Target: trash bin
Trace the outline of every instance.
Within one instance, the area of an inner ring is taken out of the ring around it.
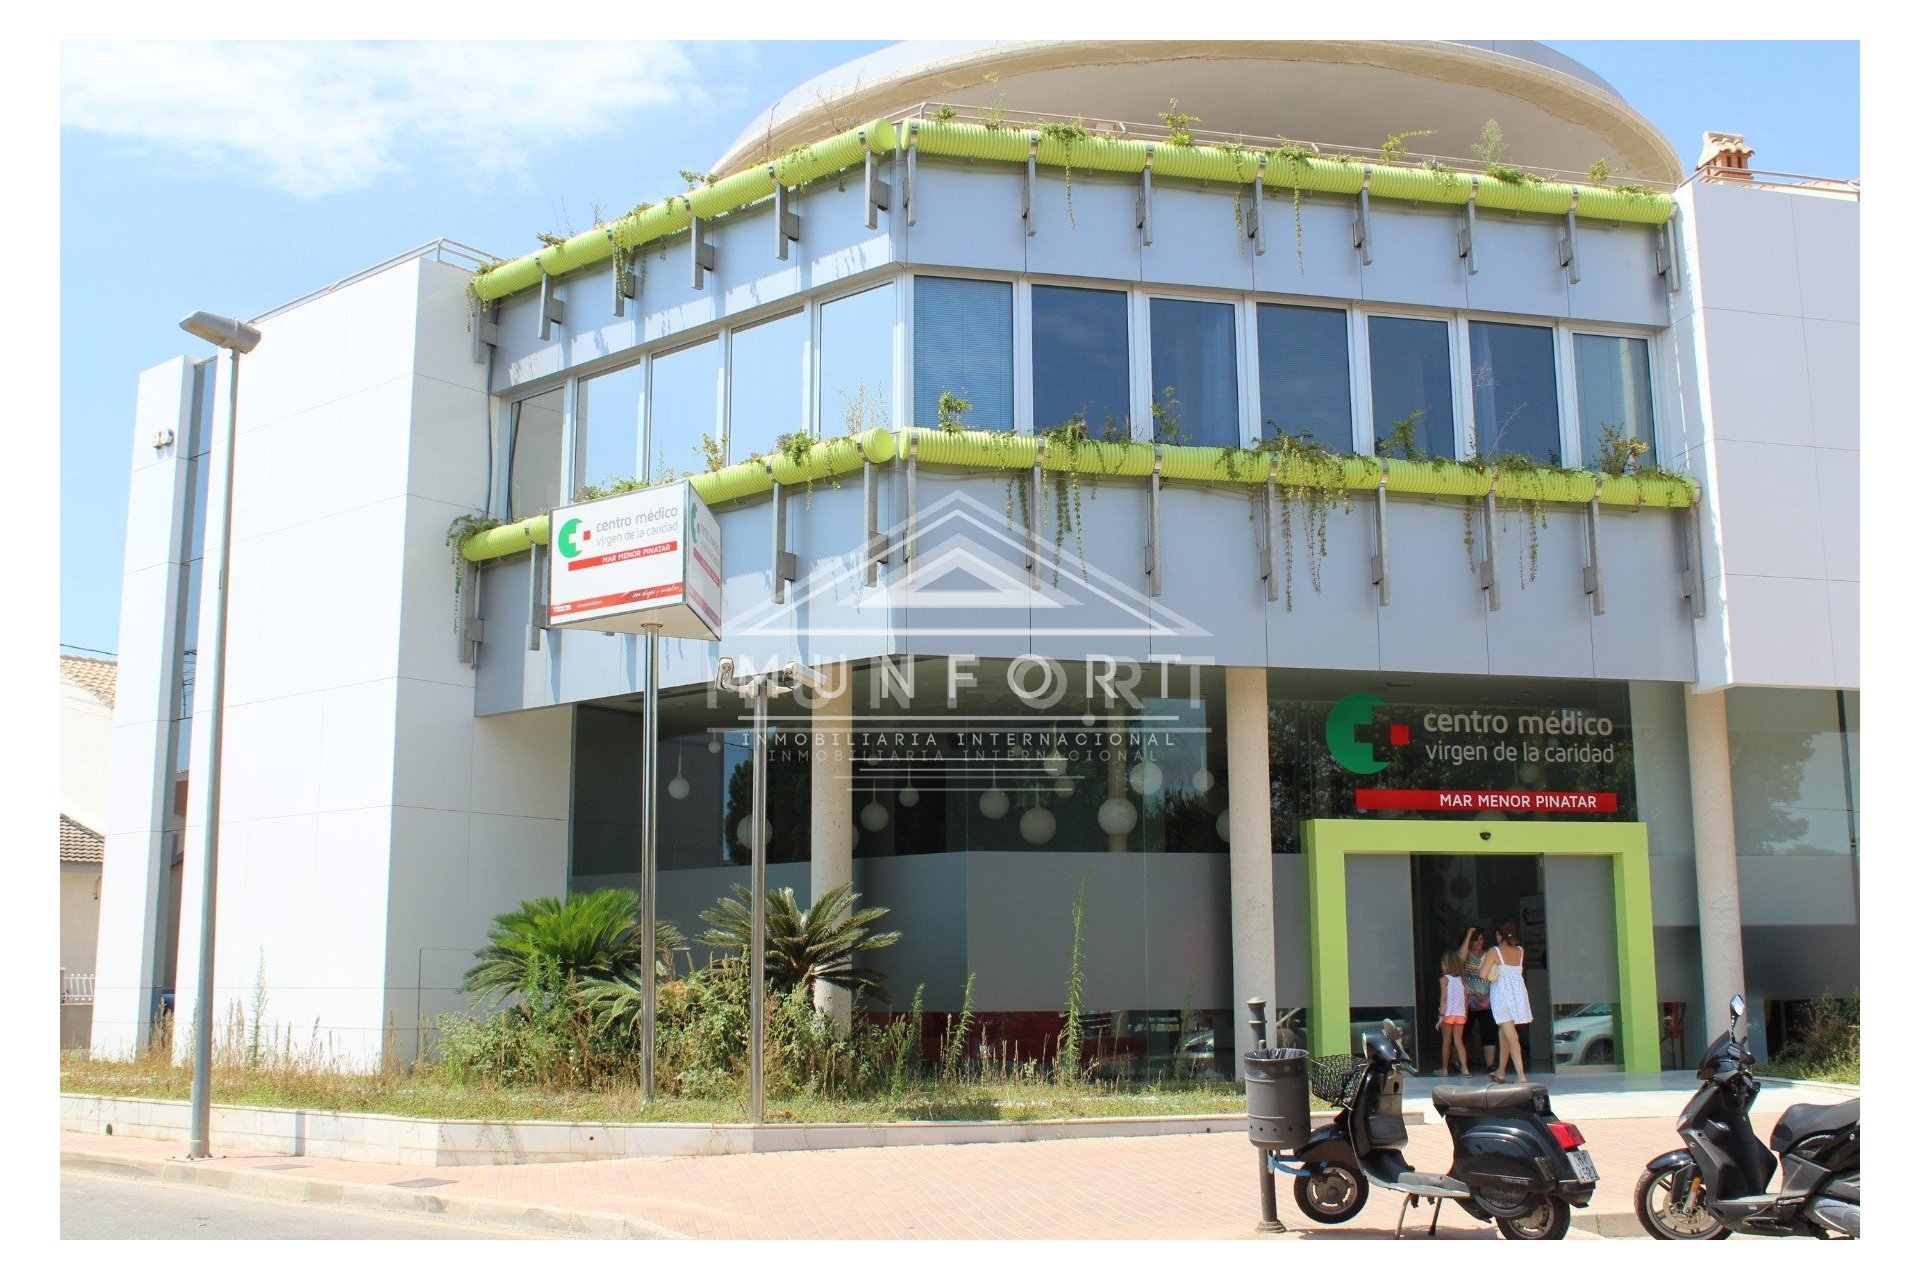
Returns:
[[[1244,1055],[1243,1066],[1250,1142],[1265,1151],[1291,1151],[1303,1145],[1311,1131],[1310,1106],[1307,1074],[1308,1052],[1299,1048],[1278,1047]]]

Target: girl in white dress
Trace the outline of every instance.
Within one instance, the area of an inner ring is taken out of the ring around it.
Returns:
[[[1462,1075],[1470,1075],[1464,1036],[1467,1017],[1464,966],[1459,955],[1453,951],[1446,951],[1441,958],[1440,1015],[1436,1023],[1442,1042],[1442,1075],[1451,1075],[1452,1056],[1457,1052]]]
[[[1490,1077],[1495,1083],[1504,1083],[1507,1063],[1511,1059],[1519,1082],[1526,1083],[1524,1064],[1517,1025],[1530,1024],[1533,1018],[1524,978],[1524,950],[1519,941],[1516,927],[1509,921],[1500,925],[1496,932],[1497,946],[1488,950],[1482,961],[1482,976],[1488,980],[1492,1014],[1498,1026],[1499,1046],[1498,1065]]]

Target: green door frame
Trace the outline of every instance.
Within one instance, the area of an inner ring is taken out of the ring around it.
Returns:
[[[1301,823],[1306,860],[1310,939],[1310,1040],[1314,1055],[1348,1053],[1350,995],[1345,860],[1350,855],[1383,854],[1598,855],[1612,858],[1622,1060],[1626,1072],[1659,1072],[1659,1031],[1647,831],[1644,823],[1559,821],[1477,822],[1472,820],[1312,819]],[[1323,1015],[1327,1009],[1342,1011],[1337,1019]]]

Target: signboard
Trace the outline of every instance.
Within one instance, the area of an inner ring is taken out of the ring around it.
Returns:
[[[1618,812],[1618,798],[1615,792],[1568,791],[1483,790],[1471,789],[1447,790],[1379,789],[1360,788],[1355,791],[1356,809],[1363,810],[1494,812],[1569,815]]]
[[[721,628],[720,539],[717,521],[688,481],[681,481],[556,509],[552,514],[548,617],[550,627],[638,634],[657,625],[662,636],[702,640],[718,640]]]

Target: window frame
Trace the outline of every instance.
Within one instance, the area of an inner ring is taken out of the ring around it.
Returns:
[[[1131,435],[1136,442],[1154,443],[1152,407],[1157,400],[1152,367],[1152,303],[1159,299],[1228,305],[1236,329],[1232,348],[1236,365],[1237,400],[1236,405],[1237,447],[1249,448],[1248,351],[1248,293],[1198,287],[1153,284],[1136,285],[1133,290],[1139,300],[1134,313],[1140,329],[1130,340],[1130,359],[1146,364],[1136,381],[1144,387],[1145,402],[1136,401],[1134,422],[1139,424]],[[1137,411],[1144,402],[1145,414]]]
[[[1355,370],[1355,425],[1357,452],[1369,457],[1377,456],[1371,376],[1371,320],[1375,317],[1435,321],[1444,324],[1449,345],[1450,397],[1453,421],[1452,451],[1446,460],[1456,461],[1472,455],[1470,362],[1464,316],[1462,312],[1439,309],[1357,303],[1353,309],[1354,322],[1349,331],[1357,330]]]
[[[1461,400],[1463,391],[1467,417],[1463,419],[1466,450],[1457,454],[1458,459],[1472,458],[1478,450],[1479,425],[1473,416],[1471,326],[1476,323],[1497,324],[1513,327],[1543,329],[1548,332],[1554,365],[1555,402],[1558,413],[1560,468],[1576,470],[1576,441],[1569,441],[1570,426],[1568,404],[1572,380],[1571,339],[1564,331],[1565,321],[1524,314],[1463,310],[1456,313],[1458,322],[1456,373],[1456,401]]]
[[[1246,414],[1246,447],[1256,447],[1263,438],[1264,425],[1263,406],[1258,402],[1260,390],[1258,329],[1260,305],[1339,312],[1345,324],[1349,388],[1349,432],[1344,448],[1338,451],[1356,456],[1373,456],[1372,430],[1362,433],[1358,426],[1363,420],[1371,424],[1369,368],[1364,356],[1363,325],[1357,322],[1360,305],[1351,300],[1253,292],[1245,295],[1247,317],[1244,379],[1250,386],[1251,403]],[[1363,381],[1367,391],[1363,397]]]
[[[1578,420],[1579,376],[1574,340],[1578,336],[1637,339],[1646,343],[1649,390],[1649,458],[1658,461],[1662,454],[1662,429],[1667,417],[1663,411],[1662,342],[1667,331],[1637,329],[1630,326],[1568,320],[1560,322],[1563,363],[1563,403],[1572,406],[1563,410],[1563,424],[1567,424],[1571,447],[1577,451],[1566,455],[1575,459],[1568,465],[1591,470],[1595,462],[1584,457],[1584,432]]]
[[[1015,298],[1016,388],[1015,403],[1020,433],[1033,436],[1037,430],[1034,420],[1032,291],[1034,287],[1073,289],[1089,292],[1122,295],[1126,302],[1127,334],[1129,438],[1135,441],[1151,440],[1150,430],[1142,432],[1139,412],[1145,385],[1151,381],[1150,370],[1143,373],[1141,352],[1146,322],[1141,286],[1124,281],[1096,281],[1086,277],[1068,277],[1039,274],[1020,276]]]

